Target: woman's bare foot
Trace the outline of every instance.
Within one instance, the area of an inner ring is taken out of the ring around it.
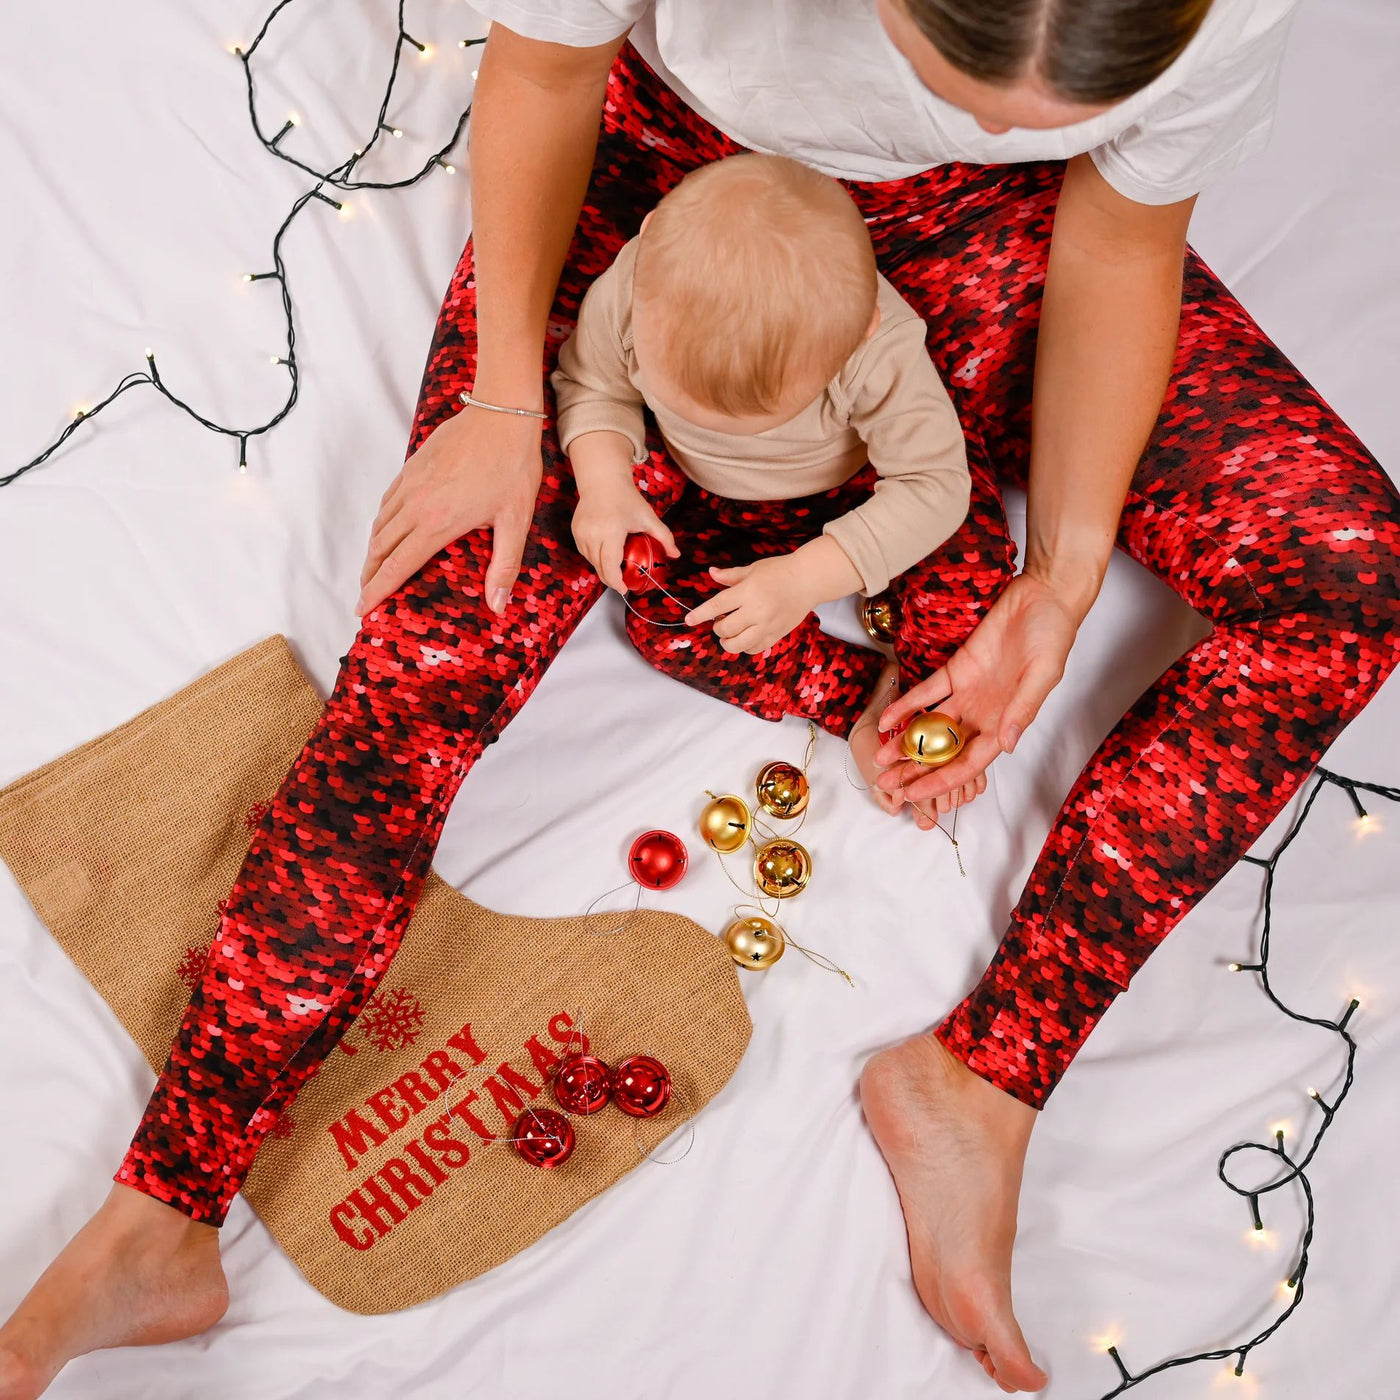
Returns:
[[[228,1306],[228,1291],[220,1260],[218,1228],[193,1221],[172,1207],[132,1188],[114,1182],[106,1201],[57,1256],[0,1330],[0,1400],[35,1400],[70,1359],[100,1348],[164,1343],[203,1332],[222,1317]]]
[[[866,1118],[894,1178],[905,1218],[914,1283],[926,1310],[957,1341],[974,1352],[988,1374],[1006,1391],[1042,1389],[1047,1376],[1034,1365],[1011,1307],[1010,1272],[1023,1163],[1036,1112],[975,1075],[927,1032],[872,1056],[861,1077],[860,1090]]]
[[[863,780],[877,804],[887,813],[896,814],[905,801],[902,793],[886,791],[876,785],[876,779],[885,769],[876,761],[875,754],[883,741],[878,729],[878,718],[897,695],[898,665],[891,656],[880,672],[869,703],[849,735],[848,741],[852,757]]]

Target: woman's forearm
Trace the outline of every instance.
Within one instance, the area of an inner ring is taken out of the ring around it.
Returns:
[[[478,361],[475,391],[485,399],[521,407],[537,407],[543,399],[542,352],[548,315],[591,171],[607,75],[622,38],[599,47],[579,48],[530,40],[494,23],[481,57],[471,125],[470,172],[477,299]]]
[[[1086,155],[1069,163],[1057,214],[1043,298],[1035,374],[1026,571],[1051,584],[1078,620],[1086,614],[1102,584],[1131,478],[1157,418],[1169,380],[1178,333],[1186,229],[1194,199],[1163,207],[1135,204],[1108,186]]]

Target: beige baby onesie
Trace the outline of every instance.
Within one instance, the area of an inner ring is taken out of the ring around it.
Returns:
[[[874,594],[945,541],[967,515],[970,486],[963,435],[951,400],[926,351],[926,324],[883,276],[878,277],[879,325],[873,337],[862,343],[814,401],[785,423],[755,434],[725,433],[702,428],[645,399],[637,384],[638,363],[631,340],[632,277],[638,238],[625,243],[611,267],[595,280],[583,300],[576,330],[563,345],[551,381],[555,393],[557,430],[563,450],[581,434],[605,429],[629,438],[636,463],[646,458],[644,407],[649,407],[677,466],[703,489],[734,500],[793,499],[829,489],[850,478],[869,460],[880,477],[870,498],[825,526],[861,576],[863,594]]]

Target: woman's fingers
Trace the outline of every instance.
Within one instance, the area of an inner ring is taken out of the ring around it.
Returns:
[[[534,498],[531,494],[522,511],[517,505],[506,505],[492,524],[492,553],[484,581],[484,594],[488,607],[497,614],[504,613],[521,566],[526,539],[532,522]],[[408,570],[410,574],[431,556],[434,550]]]
[[[896,698],[880,715],[878,723],[882,732],[897,728],[908,718],[922,710],[936,707],[950,696],[951,692],[947,668],[943,667]]]
[[[362,576],[360,600],[356,608],[357,613],[363,614],[377,604],[388,591],[379,594],[374,587],[389,556],[412,532],[405,512],[401,511],[377,528],[371,539]]]
[[[399,493],[404,481],[404,472],[402,467],[389,484],[382,496],[380,501],[381,511]]]
[[[889,768],[878,780],[880,786],[892,791],[902,785],[909,799],[927,802],[975,780],[1002,751],[996,737],[980,734],[973,737],[958,757],[940,768],[929,770],[907,761]]]
[[[392,501],[382,506],[371,526],[369,543],[359,582],[362,589],[377,568],[384,554],[409,531],[402,521],[403,529],[392,530],[393,522],[399,517],[404,499],[400,493]],[[387,545],[383,542],[387,539],[391,542]]]
[[[438,545],[430,545],[430,538],[425,531],[415,531],[407,534],[386,554],[362,592],[361,600],[356,607],[357,614],[362,616],[395,591],[437,552]]]
[[[1019,682],[1014,696],[1004,709],[998,728],[999,739],[1005,752],[1013,751],[1022,733],[1033,722],[1045,700],[1063,675],[1063,666],[1045,661],[1039,661],[1029,665]]]
[[[901,761],[906,758],[902,748],[902,731],[897,731],[883,738],[876,757],[881,764],[890,765]],[[964,712],[959,698],[949,695],[936,705],[936,709],[961,726],[964,716]]]

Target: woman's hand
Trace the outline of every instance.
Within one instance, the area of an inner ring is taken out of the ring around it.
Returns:
[[[362,591],[354,611],[362,616],[388,597],[446,545],[471,530],[488,525],[493,530],[492,557],[484,579],[483,596],[496,614],[505,610],[519,569],[541,479],[541,420],[464,408],[438,426],[404,465],[381,499],[360,579]]]
[[[934,803],[941,813],[967,799],[964,789],[977,781],[1000,752],[1010,752],[1062,675],[1082,614],[1038,577],[1023,572],[1012,579],[964,644],[941,669],[897,698],[880,716],[881,732],[898,728],[916,712],[936,708],[956,720],[969,738],[959,758],[933,771],[904,759],[897,736],[889,738],[877,752],[877,761],[887,767],[877,784],[888,792],[902,791],[907,799]]]
[[[672,534],[633,483],[629,465],[624,475],[614,479],[587,484],[580,478],[580,500],[573,517],[572,530],[576,546],[606,585],[625,595],[628,591],[622,575],[623,551],[627,535],[644,534],[660,542],[670,558],[675,559],[680,555]]]

